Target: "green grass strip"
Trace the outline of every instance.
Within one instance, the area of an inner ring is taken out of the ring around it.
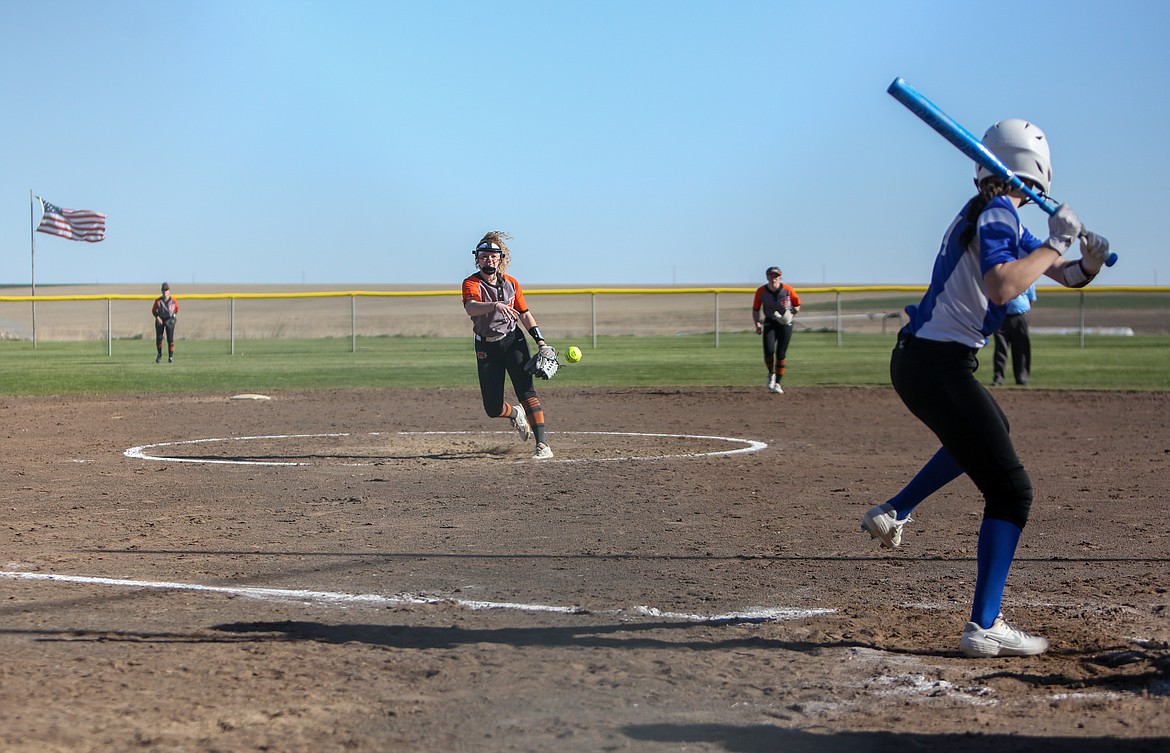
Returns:
[[[375,337],[358,339],[355,353],[349,338],[236,341],[233,355],[227,341],[179,341],[175,364],[156,364],[152,341],[116,340],[108,356],[106,342],[39,342],[35,350],[28,341],[0,341],[0,395],[97,395],[177,393],[269,393],[283,390],[473,388],[478,384],[471,339]],[[540,385],[543,390],[581,387],[763,387],[765,377],[759,336],[744,333],[722,335],[716,348],[714,335],[655,337],[599,337],[596,350],[590,340],[554,342],[561,350],[574,343],[585,352],[581,364],[563,366],[556,379]],[[1033,389],[1170,391],[1170,336],[1088,337],[1082,349],[1078,336],[1033,336]],[[893,334],[845,334],[839,348],[836,334],[797,332],[789,351],[784,386],[889,386],[888,363]],[[979,377],[987,384],[991,378],[991,347],[981,351]]]

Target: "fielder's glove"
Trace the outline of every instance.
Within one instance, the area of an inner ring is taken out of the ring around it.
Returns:
[[[553,378],[559,369],[559,364],[555,349],[547,345],[541,346],[537,354],[531,357],[525,366],[526,371],[531,374],[545,380]]]
[[[793,311],[790,309],[785,309],[783,312],[779,311],[773,312],[773,319],[778,323],[782,325],[788,325],[792,323],[793,317]]]

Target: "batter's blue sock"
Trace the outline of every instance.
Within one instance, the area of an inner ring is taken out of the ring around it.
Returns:
[[[959,476],[963,471],[946,448],[940,448],[935,454],[900,492],[887,501],[897,513],[897,519],[905,519],[913,509],[928,497]]]
[[[1007,578],[1022,531],[1019,526],[1006,520],[989,518],[984,520],[981,526],[977,549],[977,577],[971,619],[985,629],[990,627],[1000,612]]]

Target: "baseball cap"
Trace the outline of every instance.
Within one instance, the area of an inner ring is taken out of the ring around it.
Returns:
[[[163,282],[161,288],[162,291],[166,291],[170,290],[170,288],[169,283],[165,282]]]
[[[777,276],[782,276],[782,273],[779,267],[775,266],[771,266],[766,270],[765,275],[770,277],[774,275]]]

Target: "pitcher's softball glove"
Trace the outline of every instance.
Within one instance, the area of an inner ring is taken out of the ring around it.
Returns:
[[[525,367],[528,372],[542,379],[547,380],[553,378],[559,369],[559,364],[555,349],[550,346],[546,345],[540,348],[537,354],[531,357]]]

